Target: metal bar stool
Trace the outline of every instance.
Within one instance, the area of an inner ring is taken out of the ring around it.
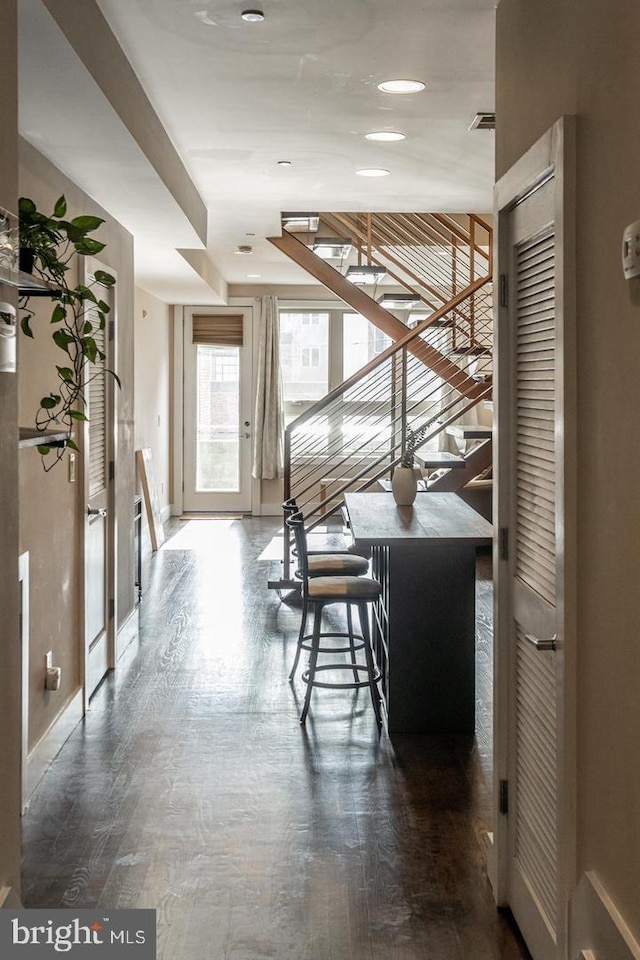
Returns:
[[[310,654],[308,667],[301,676],[307,687],[300,723],[305,723],[313,687],[348,689],[369,688],[377,724],[381,726],[380,696],[377,683],[381,675],[374,663],[369,630],[368,605],[376,601],[382,590],[381,583],[368,577],[346,575],[310,576],[306,535],[303,516],[299,511],[287,519],[288,526],[293,530],[297,551],[302,590],[303,608],[303,620],[298,641],[295,659],[290,678],[294,675],[302,650],[307,650]],[[336,603],[346,604],[349,616],[352,605],[358,608],[361,635],[355,635],[349,618],[349,635],[321,631],[322,614],[325,606]],[[350,652],[350,662],[332,662],[318,664],[318,655],[326,653],[341,653]],[[350,671],[354,678],[350,681],[331,681],[319,679],[326,671]],[[330,638],[349,637],[349,646],[325,646],[323,641]],[[306,619],[310,608],[314,615],[313,632],[308,636],[304,634]],[[365,664],[357,663],[356,652],[360,649],[364,650]],[[364,671],[366,678],[359,679]]]
[[[342,576],[360,576],[368,572],[369,565],[367,558],[344,551],[331,551],[311,552],[307,550],[307,576],[311,578]],[[349,647],[335,647],[323,648],[320,652],[351,652],[352,663],[356,661],[356,651],[364,646],[362,640],[354,638],[351,607],[347,606],[348,633],[339,632],[325,633],[325,637],[334,639],[347,637],[349,641]],[[311,635],[305,634],[309,609],[303,593],[302,600],[302,616],[297,649],[289,680],[294,679],[302,649],[310,650]],[[303,518],[302,512],[297,510],[296,502],[293,498],[282,503],[285,516],[298,515]],[[296,577],[302,581],[302,571],[298,568],[295,572]],[[294,556],[299,557],[297,546],[293,549]],[[354,678],[357,678],[357,670],[354,668]]]
[[[347,550],[322,550],[316,551],[307,549],[308,565],[308,572],[310,577],[341,575],[352,575],[357,576],[368,572],[369,564],[367,558]],[[281,505],[285,515],[285,519],[298,513],[303,513],[298,508],[294,498],[290,498]],[[297,547],[293,551],[294,556],[298,554]],[[296,571],[296,577],[300,572]]]

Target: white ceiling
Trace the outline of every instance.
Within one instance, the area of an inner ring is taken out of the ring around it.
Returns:
[[[281,210],[402,210],[487,213],[492,207],[493,133],[467,129],[476,112],[493,110],[494,0],[246,0],[96,0],[208,211],[207,253],[227,283],[308,284],[309,278],[264,239],[279,232]],[[72,48],[40,0],[21,0],[20,122],[24,136],[134,233],[139,283],[169,302],[221,302],[224,286],[211,289],[176,250],[202,246],[194,228],[158,172],[113,96],[110,103],[87,70],[91,31]],[[420,79],[428,85],[422,93],[401,97],[379,92],[377,83],[397,76]],[[389,144],[368,142],[363,135],[372,130],[394,130],[406,133],[406,140]],[[361,178],[354,172],[361,167],[385,167],[391,175],[377,179]],[[239,15],[246,7],[264,9],[263,23],[245,23]],[[233,253],[239,244],[252,244],[254,252],[250,258]],[[64,8],[92,4],[94,0],[64,0]],[[55,15],[58,0],[43,0]],[[98,129],[108,138],[95,145]]]

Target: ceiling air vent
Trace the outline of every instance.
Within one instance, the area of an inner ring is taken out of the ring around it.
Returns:
[[[473,130],[477,129],[484,130],[491,130],[495,129],[495,112],[482,112],[476,114],[468,130]]]

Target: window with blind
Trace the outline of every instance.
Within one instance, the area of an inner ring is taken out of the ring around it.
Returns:
[[[234,314],[224,315],[217,315],[204,314],[192,316],[192,343],[214,346],[243,346],[243,316]]]

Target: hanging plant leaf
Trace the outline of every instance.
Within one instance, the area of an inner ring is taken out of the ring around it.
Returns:
[[[38,445],[37,450],[41,455],[46,456],[51,450],[50,446],[46,445]]]
[[[54,324],[58,323],[65,319],[66,315],[65,308],[58,303],[54,308],[51,318],[51,323]]]
[[[51,396],[43,397],[40,402],[41,407],[47,410],[54,408],[58,403],[60,398],[55,399],[52,395]]]
[[[58,329],[53,333],[52,338],[57,346],[66,351],[67,346],[74,341],[74,337],[65,330],[63,329]]]
[[[105,286],[111,286],[115,285],[116,281],[114,277],[110,274],[102,270],[97,270],[94,275],[97,282],[98,282]]]
[[[57,370],[59,375],[61,379],[67,382],[71,382],[74,376],[74,372],[71,368],[67,367],[57,366]]]
[[[75,442],[70,438],[69,437],[66,441],[66,447],[77,452],[80,452],[79,448]]]
[[[91,363],[95,362],[98,352],[98,348],[95,340],[91,337],[85,337],[82,341],[84,353]]]
[[[104,223],[104,219],[96,216],[89,215],[77,216],[71,220],[71,225],[85,232],[90,232],[95,230]]]
[[[98,302],[97,298],[94,292],[88,287],[84,285],[80,284],[76,286],[75,291],[81,301],[89,300],[92,302],[97,304]]]
[[[88,417],[81,411],[73,409],[68,410],[68,414],[73,420],[82,421],[88,421]]]
[[[94,255],[99,253],[104,249],[105,244],[91,238],[86,237],[81,240],[74,243],[74,246],[77,252],[86,255]]]
[[[37,209],[35,204],[31,199],[23,197],[19,197],[19,213],[21,218],[26,217],[37,212]]]
[[[30,315],[26,315],[21,318],[21,328],[23,333],[28,337],[33,339],[33,333],[30,327],[30,321],[33,315],[31,313]]]
[[[67,206],[66,199],[64,195],[58,198],[54,207],[54,216],[58,218],[63,218],[67,211]]]

